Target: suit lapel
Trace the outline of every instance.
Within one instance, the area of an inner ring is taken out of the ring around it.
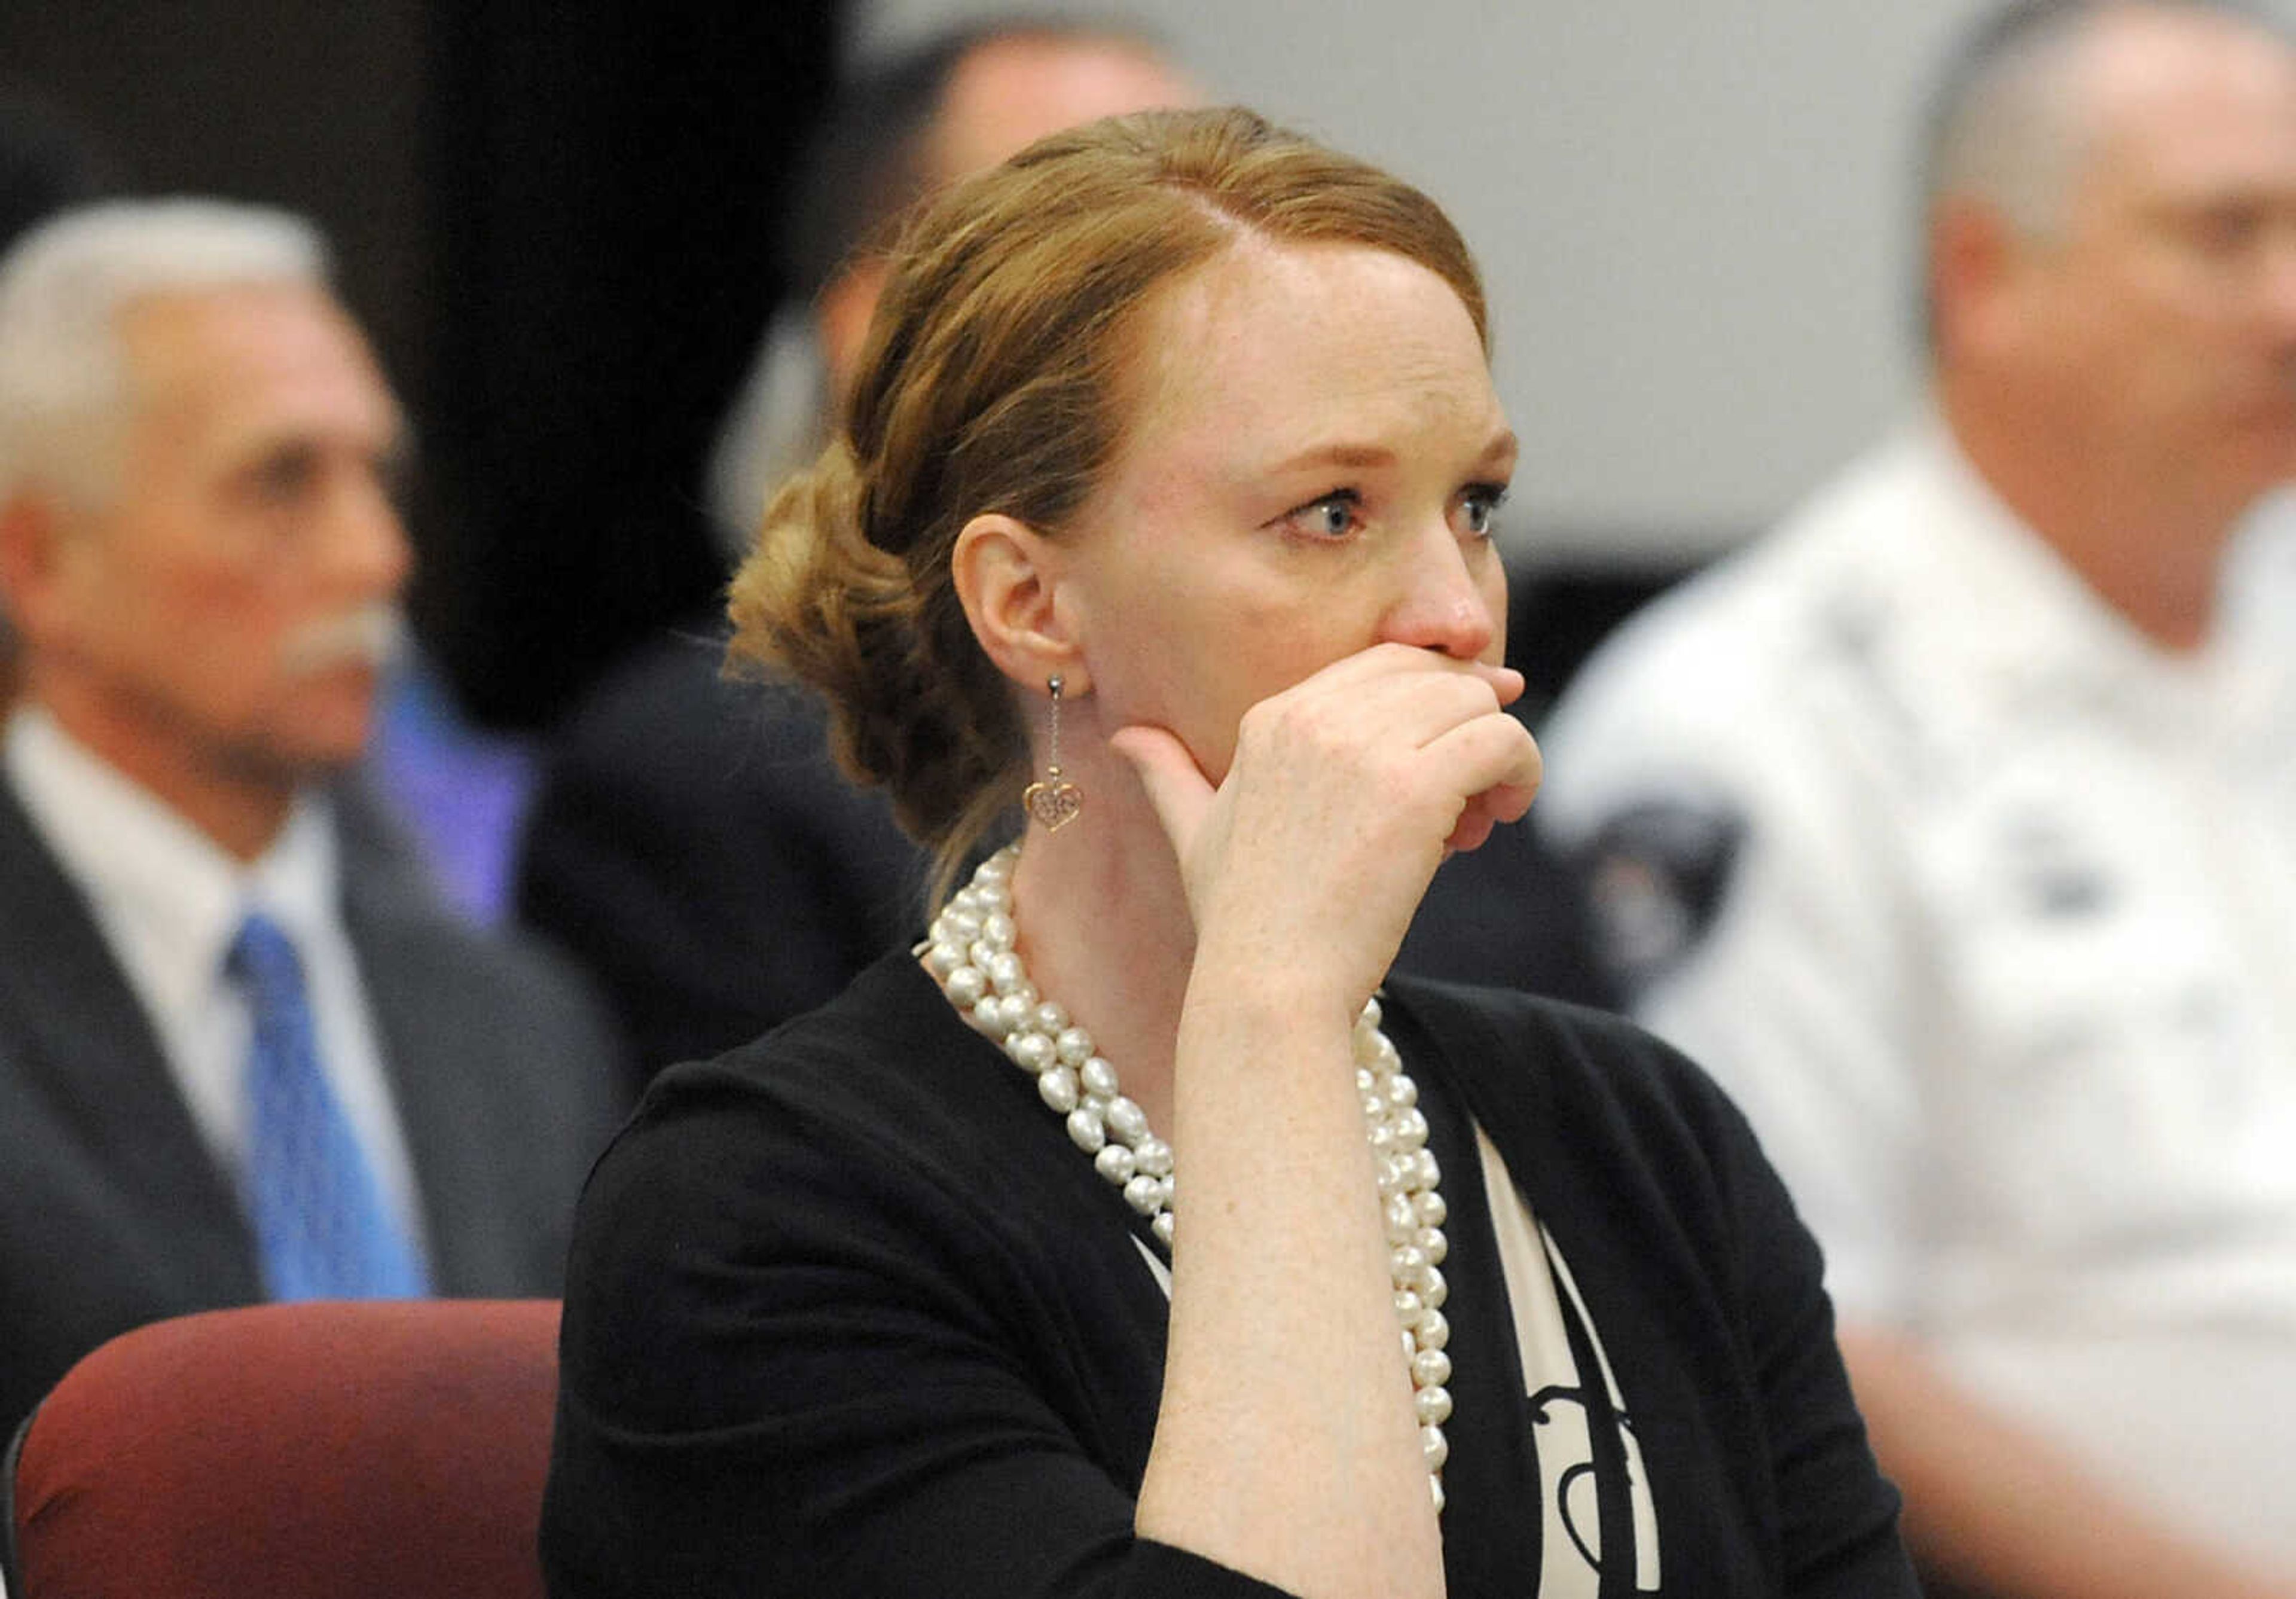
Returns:
[[[167,1270],[211,1293],[248,1300],[262,1297],[254,1254],[235,1192],[198,1130],[144,1010],[106,942],[83,895],[41,839],[10,784],[0,780],[0,892],[10,955],[0,962],[0,1051],[33,1095],[50,1109],[60,1135],[79,1149],[103,1185],[147,1220],[150,1236],[168,1240]]]

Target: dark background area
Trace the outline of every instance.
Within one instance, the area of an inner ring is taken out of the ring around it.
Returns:
[[[86,144],[109,186],[135,193],[195,192],[279,204],[313,217],[332,240],[341,294],[369,330],[414,419],[418,460],[409,519],[422,559],[412,604],[418,631],[472,717],[496,729],[546,729],[632,644],[710,608],[726,575],[701,512],[699,486],[710,442],[783,287],[777,250],[794,154],[823,104],[850,32],[846,0],[755,0],[748,4],[517,0],[16,0],[0,5],[0,86]],[[1536,715],[1603,632],[1677,571],[1583,565],[1516,573],[1509,652],[1532,683],[1525,708]]]
[[[472,0],[18,0],[0,7],[0,82],[90,144],[109,184],[129,192],[196,192],[279,204],[316,219],[333,242],[341,294],[368,328],[414,418],[419,468],[410,520],[422,561],[413,603],[419,628],[474,716],[496,726],[543,726],[630,642],[704,605],[722,580],[695,493],[710,437],[780,291],[775,246],[791,157],[831,83],[844,29],[840,0],[762,0],[747,5]]]

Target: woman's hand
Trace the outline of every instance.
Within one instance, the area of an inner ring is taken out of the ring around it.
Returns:
[[[1135,726],[1114,734],[1111,745],[1134,765],[1173,845],[1196,925],[1199,951],[1280,980],[1329,988],[1329,997],[1349,1015],[1382,978],[1433,873],[1448,850],[1478,848],[1496,824],[1522,817],[1540,781],[1540,757],[1529,733],[1503,709],[1523,692],[1519,672],[1390,642],[1347,657],[1252,708],[1242,719],[1232,767],[1215,789],[1176,736],[1161,727]]]

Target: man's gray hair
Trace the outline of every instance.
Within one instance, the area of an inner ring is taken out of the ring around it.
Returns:
[[[2134,12],[2187,12],[2231,19],[2284,38],[2285,30],[2276,19],[2241,0],[2014,0],[1982,18],[1950,54],[1929,101],[1922,143],[1919,203],[1926,218],[1946,200],[1969,200],[1988,207],[2026,239],[2049,240],[2061,229],[2091,149],[2095,128],[2081,81],[2082,59],[2100,23]],[[1924,264],[1921,300],[1925,334],[1931,330]]]
[[[269,208],[194,197],[106,201],[63,212],[26,234],[0,260],[0,506],[32,487],[46,488],[83,505],[100,504],[117,489],[131,395],[120,313],[144,299],[251,285],[327,284],[328,251],[316,228],[293,215]]]
[[[2095,21],[2116,7],[2107,0],[2020,0],[1992,15],[1964,41],[1941,77],[1929,110],[1922,175],[1922,200],[1926,209],[1952,197],[1987,203],[2021,234],[2045,238],[2060,226],[2085,152],[2075,68]]]

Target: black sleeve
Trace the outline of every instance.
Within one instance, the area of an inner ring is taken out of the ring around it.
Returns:
[[[1832,1305],[1823,1288],[1822,1254],[1741,1113],[1701,1074],[1698,1082],[1727,1152],[1722,1163],[1742,1244],[1740,1288],[1747,1311],[1746,1341],[1766,1424],[1789,1599],[1917,1599],[1920,1588],[1898,1533],[1898,1494],[1882,1474],[1871,1449],[1835,1338]]]
[[[619,1599],[637,1595],[1025,1597],[1198,1595],[1203,1599],[1263,1599],[1277,1591],[1194,1555],[1134,1538],[1132,1492],[1089,1454],[1054,1396],[1078,1380],[1059,1352],[1091,1341],[1086,1327],[1028,1328],[1031,1266],[981,1217],[982,1200],[949,1192],[873,1145],[867,1131],[743,1098],[657,1115],[660,1095],[594,1172],[578,1224],[562,1334],[562,1398],[542,1533],[545,1568],[557,1599]]]

